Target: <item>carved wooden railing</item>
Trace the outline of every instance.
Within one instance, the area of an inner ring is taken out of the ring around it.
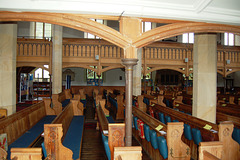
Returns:
[[[82,64],[106,66],[116,65],[121,66],[121,60],[124,56],[123,49],[106,41],[102,39],[74,39],[64,38],[62,48],[63,60],[62,58],[63,67],[70,67],[69,63],[70,64]],[[193,64],[193,46],[192,44],[161,42],[156,42],[145,47],[144,47],[142,55],[142,64],[146,67],[151,67],[158,66],[159,64],[167,66],[168,65],[174,66],[180,68],[184,68],[187,64],[190,68]],[[17,44],[17,63],[25,63],[25,66],[30,63],[32,64],[37,62],[47,64],[51,64],[52,46],[52,42],[47,40],[29,39],[20,39],[19,37]],[[224,46],[218,45],[217,52],[217,60],[218,68],[226,68],[234,67],[240,69],[240,47],[232,46]],[[188,61],[186,65],[186,57]],[[229,60],[230,64],[226,62]],[[78,67],[84,67],[83,65]]]

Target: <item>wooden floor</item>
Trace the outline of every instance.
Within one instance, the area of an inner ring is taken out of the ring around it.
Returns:
[[[84,160],[107,160],[107,157],[105,153],[104,147],[103,145],[100,131],[96,130],[96,120],[94,120],[94,109],[92,103],[92,99],[88,98],[87,105],[85,112],[85,118],[86,116],[85,122],[84,129],[82,146],[81,155],[81,159]],[[145,153],[147,152],[142,151],[143,156],[142,159],[145,160],[150,160],[149,156]],[[133,137],[132,144],[134,146],[139,146],[139,144]]]

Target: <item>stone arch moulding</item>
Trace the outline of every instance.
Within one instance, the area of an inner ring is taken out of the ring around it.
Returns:
[[[199,22],[190,22],[188,23],[178,23],[170,24],[159,27],[156,28],[149,31],[145,32],[139,37],[133,41],[133,45],[139,48],[143,47],[149,44],[163,39],[172,37],[183,34],[184,33],[194,32],[195,33],[219,33],[228,32],[240,35],[240,26],[236,26],[220,24],[207,23]]]
[[[122,48],[124,48],[131,42],[129,38],[124,37],[121,33],[109,27],[86,18],[72,14],[62,13],[56,13],[36,12],[18,12],[0,11],[0,21],[27,21],[42,22],[54,24],[67,27],[86,32],[93,34],[106,40]]]

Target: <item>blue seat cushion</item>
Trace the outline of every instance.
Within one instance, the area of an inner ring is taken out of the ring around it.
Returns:
[[[157,135],[155,131],[154,130],[150,130],[150,138],[152,146],[154,149],[158,149],[157,139]]]
[[[176,119],[175,119],[171,122],[180,122]]]
[[[165,117],[166,123],[171,122],[171,117],[166,115]]]
[[[109,117],[106,117],[109,123],[115,123],[115,122],[112,116],[107,116]]]
[[[200,142],[202,142],[202,138],[200,130],[196,128],[192,128],[192,133],[193,139],[195,144],[199,145]]]
[[[144,132],[145,138],[149,143],[150,141],[150,129],[148,125],[146,124],[144,124]]]
[[[167,124],[165,123],[164,114],[160,112],[158,113],[159,119],[162,123]]]
[[[83,103],[84,107],[86,107],[86,103],[87,103],[86,99],[81,99],[80,102]]]
[[[116,107],[117,110],[118,108],[118,106],[117,101],[110,96],[109,97],[109,102],[115,107]]]
[[[158,148],[161,155],[162,155],[164,159],[168,158],[168,151],[166,139],[162,136],[158,136],[160,137],[157,137]]]
[[[144,97],[143,102],[147,105],[149,105],[149,99]]]
[[[137,131],[138,130],[137,121],[138,118],[136,117],[133,118],[134,123],[134,127]]]
[[[240,129],[239,129],[235,127],[234,128],[232,135],[232,138],[240,144]]]
[[[10,145],[8,147],[8,159],[10,159],[10,152],[11,148],[26,148],[31,145],[34,140],[44,131],[44,124],[49,124],[57,117],[54,115],[49,115],[44,117],[36,124],[30,129],[26,132],[20,137]]]
[[[44,160],[47,156],[46,148],[45,147],[44,142],[41,143],[43,154],[44,158],[43,156]]]
[[[79,158],[80,152],[80,150],[82,139],[84,124],[84,116],[74,116],[71,122],[67,132],[64,139],[63,144],[66,147],[72,150],[73,152],[73,158],[74,160]]]
[[[191,140],[192,140],[192,134],[190,125],[186,124],[184,124],[184,135],[186,139]]]
[[[104,146],[104,147],[108,160],[111,160],[111,153],[108,143],[108,137],[107,137],[102,134],[102,139]]]
[[[70,99],[65,99],[65,100],[60,103],[62,103],[62,107],[66,107],[70,102]]]

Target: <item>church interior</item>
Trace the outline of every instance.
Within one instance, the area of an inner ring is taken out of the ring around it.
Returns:
[[[158,0],[111,1],[107,0],[100,1],[96,0],[27,0],[23,1],[9,0],[0,2],[0,135],[0,159],[17,160],[59,160],[78,159],[89,160],[141,160],[240,160],[240,1],[234,0],[225,1],[221,0],[172,0],[168,1]]]

